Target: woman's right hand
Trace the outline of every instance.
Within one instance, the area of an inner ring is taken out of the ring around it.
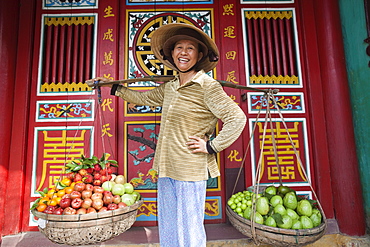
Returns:
[[[86,84],[90,87],[98,86],[103,87],[112,87],[113,84],[109,83],[113,80],[103,77],[95,77],[97,78],[90,79],[85,81]],[[98,81],[99,82],[97,86],[95,83],[95,81]]]

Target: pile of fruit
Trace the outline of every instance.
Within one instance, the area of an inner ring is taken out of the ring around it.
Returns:
[[[135,190],[132,184],[126,182],[123,175],[115,175],[112,168],[117,166],[117,161],[106,159],[106,152],[99,160],[95,155],[91,158],[87,158],[83,156],[79,159],[74,160],[66,165],[66,173],[63,179],[57,182],[52,189],[45,188],[43,191],[38,191],[40,197],[32,205],[31,210],[35,209],[40,212],[51,214],[62,215],[83,214],[101,212],[121,208],[132,205],[141,198],[140,194]]]
[[[289,229],[307,229],[316,227],[320,225],[322,221],[322,214],[316,206],[317,202],[303,197],[297,196],[294,190],[286,186],[282,185],[278,187],[271,185],[265,189],[262,193],[258,194],[248,191],[239,192],[231,196],[227,203],[233,211],[240,215],[240,216],[253,221],[259,224],[263,224],[268,226]]]

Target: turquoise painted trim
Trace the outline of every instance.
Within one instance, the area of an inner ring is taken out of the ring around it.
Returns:
[[[142,1],[126,0],[126,5],[180,5],[199,4],[213,4],[213,0],[207,0],[201,1],[203,0],[196,1],[196,0],[178,1],[170,1],[160,0],[154,1],[156,0],[149,1],[145,1],[147,2]]]
[[[340,0],[339,2],[346,61],[349,85],[356,142],[356,147],[362,185],[367,226],[370,227],[370,180],[368,177],[370,173],[370,130],[369,126],[370,120],[370,111],[368,99],[370,98],[370,69],[368,65],[370,58],[365,52],[367,45],[364,41],[367,37],[365,12],[363,0]]]
[[[204,215],[205,219],[205,220],[209,220],[222,219],[222,213],[221,213],[223,209],[222,207],[222,203],[221,196],[209,196],[205,198],[208,199],[214,199],[218,200],[218,204],[219,206],[218,210],[219,210],[217,215],[213,216],[210,216],[206,214]],[[136,219],[138,221],[157,221],[157,216],[153,214],[147,215],[149,216],[144,215],[140,215],[140,211],[138,211],[138,215]],[[156,203],[157,199],[158,198],[143,198],[144,202],[149,202]]]

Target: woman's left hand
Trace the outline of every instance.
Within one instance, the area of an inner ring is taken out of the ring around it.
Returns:
[[[193,136],[189,136],[189,138],[190,140],[185,144],[189,146],[187,147],[190,149],[192,149],[192,153],[200,153],[198,152],[204,153],[208,153],[206,145],[207,140],[203,139],[199,137]]]

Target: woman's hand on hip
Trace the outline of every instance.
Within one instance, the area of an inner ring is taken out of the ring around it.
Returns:
[[[192,149],[192,153],[208,153],[206,145],[207,140],[203,139],[199,137],[193,136],[189,136],[189,140],[190,139],[186,144],[190,150],[191,149]]]

